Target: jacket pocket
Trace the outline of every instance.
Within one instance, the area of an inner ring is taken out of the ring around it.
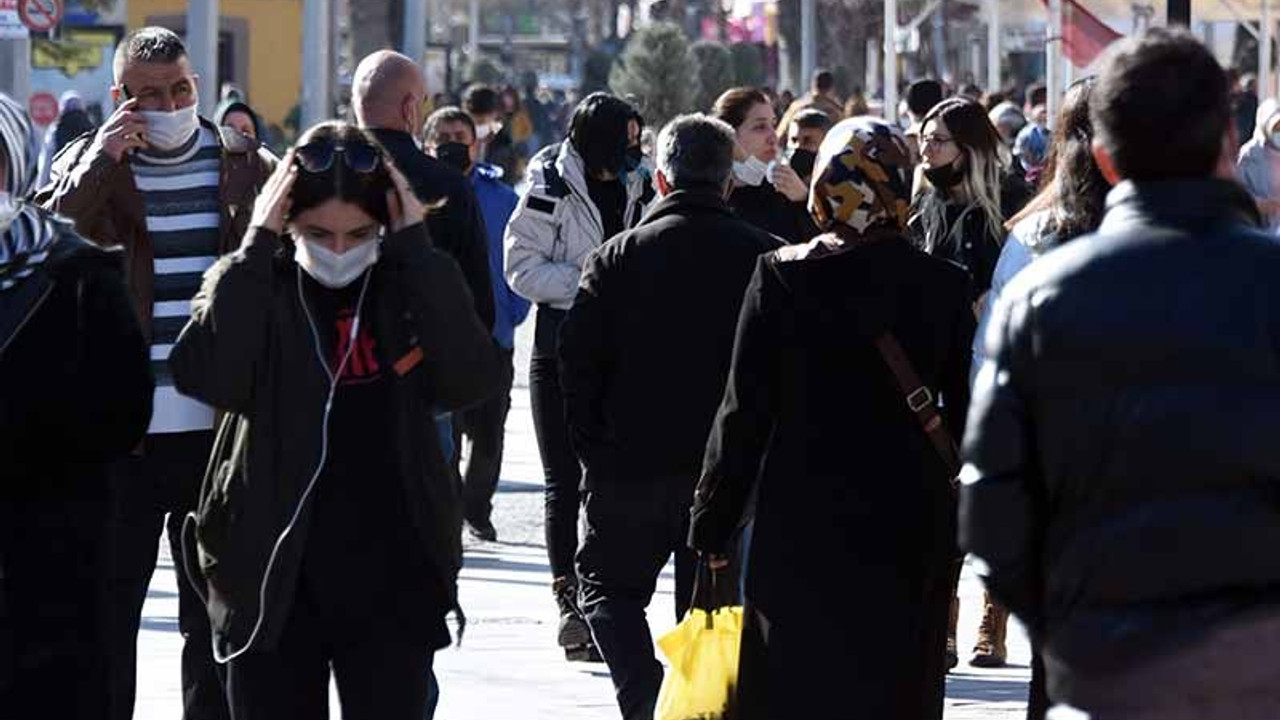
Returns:
[[[207,584],[217,587],[222,579],[221,566],[236,563],[235,531],[240,515],[237,480],[242,479],[250,425],[244,418],[228,413],[223,419],[218,431],[201,490],[194,521],[196,548],[184,548],[184,554],[194,553],[195,557],[186,559],[189,567],[197,567]],[[235,595],[232,588],[220,588],[222,596]]]

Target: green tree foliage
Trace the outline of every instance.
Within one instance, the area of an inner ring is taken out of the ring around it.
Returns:
[[[750,43],[735,43],[730,47],[733,63],[735,81],[737,85],[759,87],[766,84],[766,74],[765,61],[760,46]]]
[[[467,82],[474,84],[497,85],[504,83],[506,79],[506,74],[498,65],[488,58],[482,56],[467,65],[465,75]]]
[[[694,101],[694,108],[703,112],[709,111],[720,94],[736,85],[732,55],[727,47],[719,42],[701,41],[692,45],[691,52],[696,60],[698,68],[698,86]]]
[[[81,0],[79,4],[85,10],[91,12],[101,12],[103,13],[113,11],[117,4],[117,0]]]
[[[584,96],[593,92],[609,90],[609,83],[610,73],[616,57],[605,50],[597,49],[590,52],[585,63],[582,91]]]
[[[697,88],[698,68],[683,29],[674,24],[664,22],[650,25],[638,31],[631,37],[625,50],[615,63],[610,76],[610,86],[613,92],[636,103],[650,126],[658,128],[677,115],[693,110]]]

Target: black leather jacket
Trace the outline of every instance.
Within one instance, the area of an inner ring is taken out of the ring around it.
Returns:
[[[1108,667],[1107,663],[1184,642],[1220,619],[1280,602],[1280,262],[1280,244],[1262,231],[1254,202],[1233,182],[1203,180],[1119,185],[1110,195],[1102,228],[1044,256],[1006,287],[987,335],[988,358],[977,379],[965,443],[960,535],[962,546],[985,562],[989,589],[1028,624],[1052,667]]]

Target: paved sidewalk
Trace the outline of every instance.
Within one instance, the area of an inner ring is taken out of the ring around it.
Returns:
[[[550,577],[542,536],[542,474],[533,433],[528,394],[521,371],[508,427],[508,443],[502,483],[495,504],[495,521],[502,542],[487,545],[468,540],[459,593],[470,622],[462,646],[444,650],[435,661],[443,693],[437,717],[443,720],[608,720],[618,716],[605,666],[567,663],[554,643],[558,618],[549,588]],[[145,609],[139,644],[139,693],[136,717],[140,720],[172,720],[181,717],[179,673],[181,642],[178,632],[176,585],[166,543]],[[991,672],[961,666],[949,677],[946,720],[1010,719],[1023,717],[1030,652],[1024,631],[1011,621],[1010,634],[1011,667]],[[960,646],[963,652],[972,647],[982,604],[982,587],[967,567],[961,586]],[[673,576],[668,566],[649,614],[655,634],[674,627]],[[518,368],[527,368],[527,351],[518,357]],[[332,718],[341,717],[334,694]],[[526,323],[521,335],[527,335],[533,323]]]

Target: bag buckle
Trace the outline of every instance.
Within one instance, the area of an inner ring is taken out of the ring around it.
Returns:
[[[934,398],[929,388],[922,386],[917,389],[907,396],[907,404],[912,411],[918,413],[933,404]]]

